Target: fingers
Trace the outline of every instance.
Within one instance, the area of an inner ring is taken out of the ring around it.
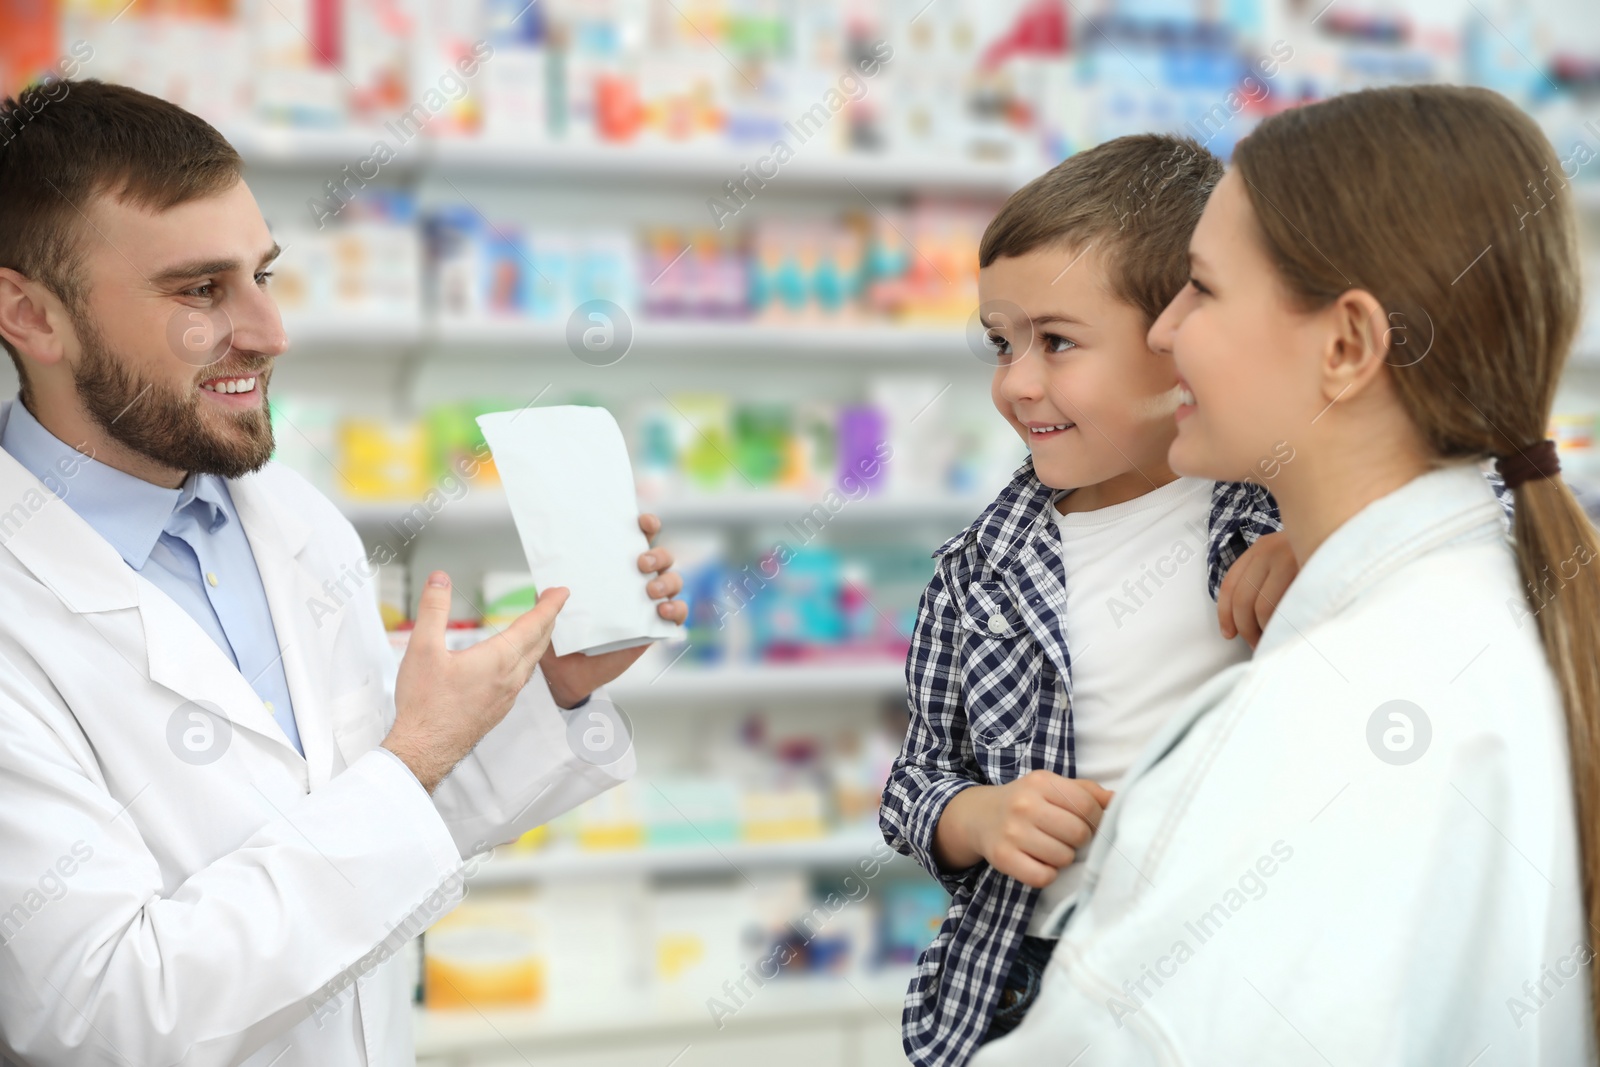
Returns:
[[[1255,613],[1257,621],[1263,631],[1294,578],[1298,568],[1287,562],[1281,560],[1278,566],[1270,568],[1262,581],[1262,588],[1255,605]]]
[[[638,565],[641,572],[646,573],[654,572],[658,573],[668,570],[674,562],[674,558],[671,552],[662,548],[654,548],[639,557]]]
[[[1102,809],[1106,808],[1114,795],[1114,791],[1106,789],[1098,783],[1085,779],[1078,779],[1079,784],[1088,790]]]
[[[1049,772],[1035,771],[1029,777],[1037,776],[1045,798],[1054,806],[1085,820],[1091,827],[1096,826],[1105,805],[1109,800],[1102,801],[1102,796],[1109,798],[1109,793],[1091,780],[1066,778]]]
[[[446,630],[449,618],[451,601],[451,586],[449,576],[444,571],[436,571],[430,574],[423,587],[412,636],[408,647],[417,646],[427,650],[444,648]]]
[[[1030,858],[1055,870],[1068,866],[1075,860],[1077,846],[1054,835],[1041,828],[1031,827],[1020,833],[1011,845]],[[1085,834],[1080,844],[1087,844],[1090,835]]]
[[[1008,848],[997,854],[992,864],[998,870],[1034,888],[1043,888],[1053,882],[1059,869],[1047,865],[1016,849]]]
[[[641,513],[639,517],[639,527],[648,539],[654,537],[660,530],[662,526],[660,518],[652,513]]]
[[[1257,602],[1261,595],[1262,583],[1268,571],[1271,557],[1258,541],[1253,550],[1240,557],[1231,571],[1239,571],[1239,582],[1230,605],[1235,632],[1243,637],[1253,649],[1261,633],[1261,625],[1257,617]]]
[[[1250,588],[1235,597],[1232,605],[1235,630],[1253,649],[1260,635],[1260,626],[1256,619],[1255,604],[1258,594],[1254,588]]]
[[[1081,847],[1087,844],[1098,826],[1103,814],[1103,808],[1084,794],[1072,798],[1063,806],[1061,798],[1057,798],[1057,804],[1044,805],[1032,823],[1056,839],[1074,847]]]
[[[1219,588],[1217,600],[1217,613],[1220,630],[1225,639],[1231,639],[1237,635],[1233,619],[1233,602],[1239,583],[1240,565],[1248,554],[1248,548],[1228,570]]]
[[[553,587],[541,591],[535,606],[519,617],[502,632],[508,640],[521,657],[536,661],[546,652],[556,617],[568,598],[569,590],[564,587]]]
[[[647,592],[653,598],[673,597],[683,589],[683,581],[681,575],[674,571],[664,574],[647,584]]]

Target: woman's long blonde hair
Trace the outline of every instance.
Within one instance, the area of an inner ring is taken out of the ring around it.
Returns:
[[[1276,115],[1241,142],[1234,154],[1271,256],[1292,293],[1307,307],[1320,307],[1352,288],[1367,290],[1390,312],[1392,378],[1411,418],[1440,457],[1518,457],[1546,437],[1553,401],[1581,314],[1581,289],[1572,196],[1553,148],[1531,118],[1489,90],[1449,86],[1414,86],[1363,91]],[[1560,476],[1531,479],[1514,490],[1516,551],[1529,605],[1564,700],[1582,860],[1584,898],[1590,929],[1600,929],[1600,605],[1600,571],[1588,565],[1600,551],[1594,527]],[[1600,1031],[1599,991],[1590,1009]]]

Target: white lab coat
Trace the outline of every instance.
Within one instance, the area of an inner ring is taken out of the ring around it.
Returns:
[[[977,1050],[972,1067],[1073,1063],[1075,1067],[1214,1064],[1333,1065],[1569,1065],[1596,1059],[1589,1008],[1592,945],[1581,902],[1575,818],[1564,716],[1493,496],[1471,465],[1432,471],[1363,509],[1319,546],[1284,596],[1251,661],[1229,668],[1203,687],[1144,751],[1111,805],[1088,852],[1085,885],[1050,918],[1061,935],[1037,1001],[1016,1031]],[[1432,733],[1423,745],[1420,715],[1404,707],[1412,732],[1386,708],[1368,742],[1374,712],[1394,699],[1420,706]],[[1387,763],[1377,752],[1422,752],[1412,763]]]
[[[633,775],[632,753],[604,768],[576,758],[567,743],[565,720],[537,674],[509,713],[430,797],[397,759],[375,749],[393,722],[394,658],[376,610],[375,579],[361,579],[365,550],[355,531],[328,500],[290,470],[274,465],[228,484],[267,593],[305,754],[299,756],[243,676],[198,624],[8,455],[0,450],[0,937],[0,1048],[37,1065],[388,1065],[413,1063],[410,986],[399,945],[459,900],[464,859],[485,846],[503,842]],[[205,702],[227,720],[211,737],[216,761],[196,764],[182,732],[196,727],[185,702]]]

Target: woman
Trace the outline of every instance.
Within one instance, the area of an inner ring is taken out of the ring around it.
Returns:
[[[1355,93],[1272,117],[1240,145],[1191,242],[1192,281],[1151,328],[1151,347],[1171,352],[1188,390],[1168,461],[1183,475],[1229,478],[1287,441],[1295,456],[1271,482],[1301,572],[1278,606],[1251,660],[1216,676],[1142,753],[1090,846],[1086,883],[1056,926],[1063,934],[1036,1005],[1016,1032],[979,1050],[974,1065],[1029,1064],[1565,1064],[1595,1062],[1591,981],[1600,821],[1600,582],[1595,531],[1562,481],[1544,428],[1581,309],[1570,195],[1525,203],[1527,189],[1559,174],[1557,157],[1532,120],[1488,90],[1429,85]],[[1513,541],[1475,461],[1492,457],[1516,495]]]

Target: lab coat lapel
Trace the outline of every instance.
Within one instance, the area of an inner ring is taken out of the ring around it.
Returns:
[[[246,678],[193,618],[160,589],[147,582],[140,585],[139,609],[143,625],[151,680],[179,694],[184,700],[200,703],[209,710],[218,710],[236,727],[249,730],[283,746],[288,756],[299,758],[287,737]]]
[[[230,494],[248,539],[268,601],[307,766],[311,790],[332,780],[334,743],[327,699],[333,691],[332,668],[325,651],[331,644],[331,634],[320,634],[306,605],[320,601],[323,592],[299,558],[310,540],[312,529],[301,518],[273,505],[269,494],[256,474],[228,482]]]

